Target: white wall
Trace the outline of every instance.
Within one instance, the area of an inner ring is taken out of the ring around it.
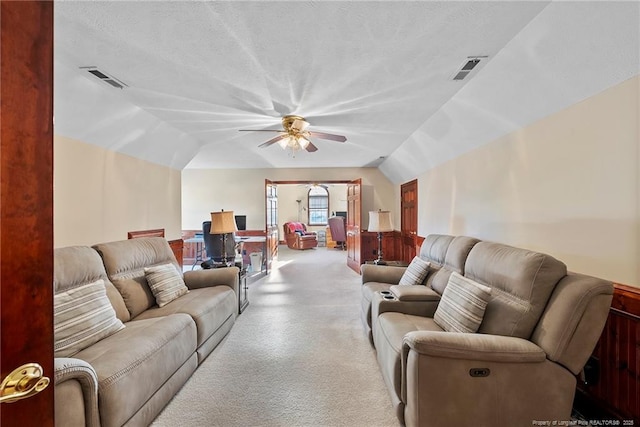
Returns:
[[[423,236],[434,233],[462,234],[546,252],[565,262],[571,270],[593,275],[625,284],[640,286],[640,155],[639,151],[640,137],[640,77],[636,77],[575,105],[439,166],[419,176],[419,234]]]
[[[54,140],[54,248],[75,245],[91,245],[96,243],[126,239],[129,231],[164,228],[167,240],[181,238],[181,175],[179,170],[145,161],[76,140],[55,135]]]
[[[308,181],[317,182],[362,179],[362,225],[364,229],[368,224],[368,211],[377,209],[390,210],[397,219],[397,209],[393,184],[376,168],[329,168],[301,169],[218,169],[214,170],[186,169],[182,171],[182,226],[184,230],[201,229],[202,222],[210,218],[210,211],[231,210],[238,215],[247,215],[247,229],[265,229],[265,196],[264,191],[265,179],[276,181]]]

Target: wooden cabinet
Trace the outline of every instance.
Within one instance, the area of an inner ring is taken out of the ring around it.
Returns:
[[[378,253],[378,233],[366,231],[361,233],[361,251],[360,256],[363,264],[364,262],[377,259]],[[400,260],[399,243],[399,233],[394,231],[390,232],[382,233],[382,242],[383,260]]]
[[[183,248],[184,244],[182,239],[177,239],[175,240],[171,240],[168,242],[175,257],[182,268],[183,265]]]

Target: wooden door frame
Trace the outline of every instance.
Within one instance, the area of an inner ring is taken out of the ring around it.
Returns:
[[[418,206],[418,180],[414,179],[400,185],[400,216],[401,220],[400,239],[400,244],[403,261],[410,262],[414,255],[417,245]],[[404,189],[411,186],[415,186],[415,201],[414,199],[415,207],[415,222],[416,230],[407,230],[407,226],[405,223],[405,213],[403,208],[404,198]],[[410,253],[407,253],[407,247],[411,247]]]
[[[16,1],[2,1],[0,5],[0,77],[1,81],[0,106],[0,298],[1,374],[2,378],[23,364],[33,362],[40,364],[50,381],[49,386],[41,392],[27,399],[0,405],[0,425],[54,426],[53,316],[53,2]]]
[[[353,180],[269,180],[271,184],[278,185],[313,185],[318,184],[316,185],[325,184],[349,184],[353,183]],[[266,222],[266,206],[265,208],[265,224]]]
[[[346,184],[344,185],[352,184],[357,181],[362,187],[362,181],[361,177],[356,179],[348,180],[268,180],[271,184],[278,185],[288,185],[325,184]],[[265,229],[266,227],[266,202],[265,204]],[[360,235],[358,234],[357,238],[360,239]],[[359,220],[362,221],[362,219]]]
[[[358,205],[359,217],[356,216],[356,220],[351,224],[350,220],[352,217],[352,211],[350,210],[349,187],[347,191],[347,212],[348,210],[346,227],[347,239],[347,265],[356,272],[360,274],[360,268],[362,261],[362,238],[361,233],[362,229],[362,179],[358,178],[349,182],[349,186],[358,186]],[[353,253],[353,257],[349,256]],[[351,245],[349,244],[351,240]]]
[[[265,179],[264,193],[265,197],[265,204],[264,202],[265,210],[265,246],[264,251],[267,259],[265,260],[266,272],[268,274],[272,266],[274,255],[277,256],[277,247],[279,242],[275,241],[275,249],[272,248],[273,242],[272,243],[273,233],[270,229],[271,225],[268,220],[269,216],[268,212],[270,208],[268,191],[269,187],[276,187],[276,205],[278,205],[277,186],[274,182],[268,179]],[[277,226],[277,219],[276,222],[276,234],[278,233]],[[276,213],[278,209],[276,206]]]

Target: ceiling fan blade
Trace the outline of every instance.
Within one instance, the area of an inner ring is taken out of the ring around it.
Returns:
[[[310,136],[322,139],[331,140],[339,142],[345,142],[347,137],[343,136],[321,132],[310,131],[312,132],[309,132]]]
[[[281,134],[259,145],[258,147],[267,147],[287,137],[289,135],[285,134]]]
[[[267,132],[282,132],[282,130],[278,130],[260,129],[240,129],[237,131],[245,131],[258,132],[262,131]]]
[[[318,150],[318,149],[313,143],[309,141],[309,144],[305,147],[306,151],[310,152],[314,152]]]

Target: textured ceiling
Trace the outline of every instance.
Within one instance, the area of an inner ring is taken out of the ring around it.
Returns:
[[[640,2],[412,2],[333,2],[327,1],[261,2],[61,2],[55,3],[55,133],[177,168],[359,167],[378,166],[394,183],[409,179],[434,166],[640,73]],[[313,140],[319,151],[291,156],[277,145],[258,149],[258,145],[275,135],[264,132],[238,132],[238,129],[280,129],[280,116],[287,114],[303,115],[311,124],[310,129],[346,135],[347,143]],[[116,90],[81,69],[93,65],[124,82],[129,87]],[[469,56],[488,55],[464,81],[451,80]]]

